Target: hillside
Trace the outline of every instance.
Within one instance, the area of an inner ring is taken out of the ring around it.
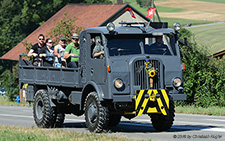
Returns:
[[[194,34],[196,38],[196,42],[199,44],[204,46],[208,48],[209,52],[210,56],[211,55],[218,52],[225,50],[225,38],[224,40],[225,32],[224,33],[225,26],[225,22],[220,22],[222,23],[208,24],[199,26],[195,26],[187,28],[189,30]]]
[[[159,0],[155,0],[156,7],[157,6],[161,6],[175,8],[185,9],[186,10],[171,13],[167,12],[160,12],[160,16],[167,18],[177,18],[195,20],[199,20],[216,22],[221,21],[225,21],[225,0],[163,0],[165,1]]]
[[[224,28],[225,30],[225,23],[213,24],[210,23],[224,22],[225,20],[225,0],[154,0],[158,11],[162,21],[164,22],[168,22],[170,27],[171,27],[174,22],[180,22],[183,27],[189,25],[187,24],[191,24],[192,26],[188,28],[191,31],[195,34],[196,40],[198,44],[208,48],[209,52],[210,55],[225,50],[225,40],[223,39],[225,35]],[[147,10],[149,6],[144,7],[140,7],[137,3],[136,0],[123,0],[141,12],[145,15],[147,14]],[[201,25],[203,24],[207,24],[203,26],[197,26],[195,27],[194,25]]]

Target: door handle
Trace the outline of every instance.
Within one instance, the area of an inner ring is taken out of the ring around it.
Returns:
[[[91,67],[91,73],[95,72],[94,71],[93,67],[92,69]]]

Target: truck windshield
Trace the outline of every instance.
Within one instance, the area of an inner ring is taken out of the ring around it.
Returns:
[[[107,37],[107,46],[109,50],[109,55],[112,56],[130,55],[137,54],[141,54],[141,46],[143,46],[144,40],[144,38],[141,38],[136,35],[132,35],[126,36],[128,35],[118,35],[116,36],[111,36]]]
[[[138,54],[142,54],[141,48],[143,48],[144,52],[142,53],[148,54],[167,55],[177,55],[175,45],[175,40],[174,36],[170,35],[157,36],[147,35],[118,35],[114,36],[107,36],[107,47],[109,50],[109,55],[112,56],[131,55]]]

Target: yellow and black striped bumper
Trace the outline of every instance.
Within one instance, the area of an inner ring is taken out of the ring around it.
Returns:
[[[135,94],[136,93],[137,95],[135,97],[135,110],[136,116],[140,116],[141,114],[158,113],[162,113],[164,115],[168,115],[169,104],[169,100],[168,95],[164,89],[159,90],[153,89],[149,90],[136,90]],[[155,107],[151,106],[151,102],[157,102],[156,106]]]

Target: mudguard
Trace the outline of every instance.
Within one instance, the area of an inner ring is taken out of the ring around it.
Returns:
[[[164,115],[168,115],[169,103],[169,98],[167,92],[166,93],[165,89],[158,90],[154,89],[150,89],[152,90],[136,90],[135,93],[136,93],[135,100],[135,110],[136,116],[140,116],[142,114],[158,113],[162,113]],[[157,103],[156,106],[153,106],[150,104],[154,102]]]

